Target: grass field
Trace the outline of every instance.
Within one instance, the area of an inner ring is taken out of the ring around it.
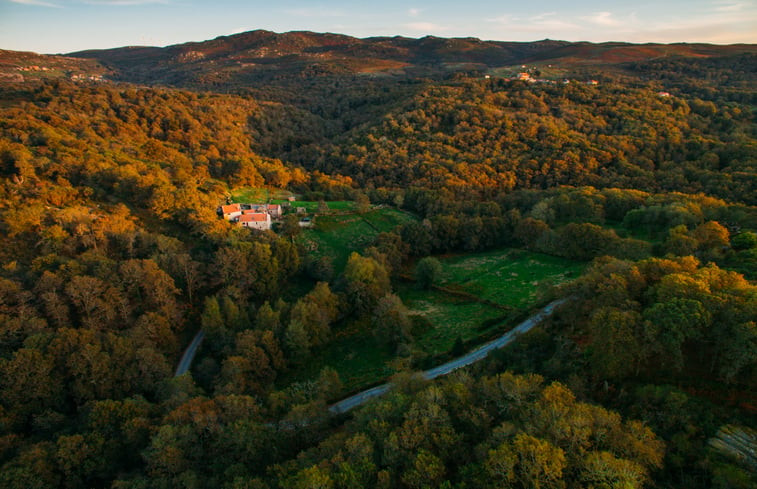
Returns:
[[[340,273],[343,269],[350,254],[354,251],[359,251],[372,244],[376,236],[381,232],[387,232],[406,222],[413,221],[414,217],[406,213],[390,208],[378,208],[362,214],[324,215],[316,217],[316,228],[304,230],[301,239],[307,250],[316,256],[332,256],[335,272]]]
[[[580,275],[584,267],[583,263],[543,254],[535,253],[517,249],[507,249],[481,253],[455,256],[442,259],[443,270],[441,278],[441,285],[452,288],[456,288],[493,302],[519,309],[531,307],[540,300],[540,294],[546,292],[550,287],[570,280]]]
[[[506,331],[547,298],[543,295],[552,287],[578,276],[585,264],[551,256],[514,249],[504,249],[489,252],[445,257],[439,258],[443,266],[442,284],[443,288],[468,292],[472,297],[461,297],[438,289],[420,290],[413,283],[403,282],[395,285],[395,291],[402,299],[414,319],[414,350],[422,355],[433,357],[449,353],[458,337],[471,346]],[[392,373],[391,363],[394,358],[394,352],[379,342],[370,331],[370,326],[354,323],[335,329],[335,339],[324,348],[314,353],[307,363],[282,380],[283,383],[315,378],[323,367],[330,366],[338,372],[347,393],[383,380]],[[336,257],[337,249],[345,262],[348,251],[357,247],[359,236],[378,232],[365,222],[370,220],[374,225],[391,226],[398,217],[384,208],[382,213],[374,211],[362,220],[359,215],[333,216],[321,223],[322,229],[308,231],[312,239],[317,239],[322,251]],[[477,298],[495,303],[481,302]]]
[[[396,291],[413,315],[419,316],[427,325],[424,331],[416,332],[416,347],[425,353],[432,355],[437,355],[449,351],[458,337],[467,342],[486,334],[497,328],[502,328],[502,324],[512,314],[485,304],[456,297],[437,290],[420,290],[412,284],[401,284]]]
[[[296,195],[288,190],[250,187],[243,187],[232,190],[232,200],[236,203],[266,203],[279,204],[290,203],[288,198]],[[352,211],[355,207],[355,202],[351,201],[328,201],[326,203],[330,211]],[[296,200],[291,203],[292,207],[304,207],[308,213],[315,213],[318,209],[318,201],[306,201]]]
[[[403,282],[395,285],[395,292],[400,296],[414,318],[414,350],[422,356],[434,357],[449,353],[458,337],[471,346],[506,331],[546,299],[545,293],[552,287],[578,276],[585,264],[551,256],[514,249],[503,249],[490,252],[440,257],[443,268],[441,285],[445,288],[470,293],[470,297],[455,295],[438,289],[420,290],[413,283]],[[282,382],[315,378],[324,366],[330,366],[338,371],[347,393],[383,380],[393,372],[390,366],[395,353],[381,344],[370,332],[370,326],[355,323],[335,330],[335,340],[321,350],[315,352],[306,365],[296,370]],[[321,224],[322,229],[309,231],[309,239],[317,239],[322,251],[336,257],[338,252],[344,262],[349,251],[358,248],[359,238],[376,231],[367,221],[379,227],[393,225],[399,217],[384,209],[370,213],[365,220],[358,215],[332,216]]]
[[[422,318],[429,323],[428,329],[416,337],[416,344],[423,352],[433,355],[449,351],[458,336],[465,342],[475,342],[477,338],[490,336],[494,331],[505,331],[510,324],[530,309],[538,305],[546,299],[545,295],[551,287],[579,276],[585,264],[552,256],[515,249],[505,249],[488,252],[444,257],[440,259],[443,269],[440,282],[441,287],[471,294],[471,298],[459,297],[437,290],[419,290],[412,285],[404,284],[397,291],[412,313]],[[505,307],[501,308],[482,302],[476,302],[476,297]]]
[[[326,203],[330,211],[349,211],[355,208],[355,202],[351,201],[328,201]],[[292,207],[304,207],[308,213],[314,213],[318,211],[318,201],[303,201],[297,200],[290,203]],[[282,204],[289,201],[286,199],[279,199],[273,198],[270,203],[277,204]]]

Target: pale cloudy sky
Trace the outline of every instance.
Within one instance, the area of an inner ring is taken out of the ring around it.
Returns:
[[[366,6],[343,0],[306,1],[302,0],[220,0],[210,1],[188,0],[0,0],[0,49],[22,50],[46,53],[63,53],[92,48],[105,48],[132,45],[162,46],[190,41],[200,41],[247,30],[264,29],[280,32],[299,30],[342,33],[359,37],[404,35],[410,37],[433,35],[444,37],[477,37],[488,40],[529,41],[547,38],[574,41],[684,42],[735,43],[757,43],[757,0],[646,0],[630,1],[608,0],[534,0],[523,2],[480,0],[437,1],[419,0],[386,0]]]

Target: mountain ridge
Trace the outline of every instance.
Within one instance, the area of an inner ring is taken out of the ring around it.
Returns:
[[[295,31],[280,33],[264,30],[251,30],[243,33],[161,47],[132,47],[82,51],[69,53],[70,57],[94,60],[112,69],[117,80],[146,83],[162,83],[181,86],[212,85],[220,83],[244,85],[264,79],[296,76],[347,75],[384,75],[405,76],[422,72],[426,75],[445,75],[452,72],[473,71],[487,72],[496,69],[534,63],[548,64],[559,63],[570,67],[592,65],[616,65],[665,57],[708,57],[757,52],[757,45],[672,44],[609,42],[604,43],[572,42],[546,39],[532,42],[489,41],[471,37],[449,38],[430,36],[411,38],[401,36],[358,38],[342,34]]]
[[[701,43],[641,44],[613,41],[600,43],[563,41],[547,39],[527,42],[482,40],[474,37],[447,38],[428,35],[420,38],[378,36],[361,38],[335,33],[319,33],[305,30],[280,33],[259,29],[202,41],[193,41],[165,46],[136,46],[78,51],[61,55],[48,55],[0,50],[0,81],[23,81],[27,79],[59,77],[100,81],[104,76],[108,80],[214,90],[256,86],[281,80],[341,76],[399,77],[403,78],[444,77],[460,72],[490,74],[517,73],[524,64],[536,68],[558,66],[563,72],[594,66],[622,72],[624,64],[666,58],[705,58],[757,53],[757,44],[716,45]],[[19,72],[40,64],[55,66],[56,70],[25,77]]]

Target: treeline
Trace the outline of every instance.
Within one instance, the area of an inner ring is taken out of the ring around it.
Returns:
[[[757,226],[757,213],[752,206],[730,203],[703,195],[689,195],[678,193],[653,194],[631,189],[580,187],[566,187],[544,190],[518,190],[497,195],[490,200],[468,198],[455,198],[453,191],[411,187],[405,191],[369,190],[368,194],[373,202],[398,205],[420,216],[421,221],[405,224],[396,231],[380,237],[377,247],[398,264],[411,255],[421,257],[436,253],[479,251],[505,246],[514,246],[572,259],[586,261],[605,255],[636,260],[653,255],[695,256],[705,262],[712,261],[750,276],[755,277],[755,230]]]

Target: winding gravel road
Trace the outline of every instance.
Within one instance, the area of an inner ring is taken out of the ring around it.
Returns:
[[[426,379],[433,379],[447,374],[455,370],[479,361],[487,356],[492,350],[502,348],[516,339],[518,335],[525,333],[554,312],[555,308],[566,302],[567,299],[561,299],[551,302],[540,311],[524,321],[514,328],[493,341],[487,343],[463,356],[436,367],[423,372],[422,376]],[[336,403],[329,407],[330,412],[337,414],[344,413],[374,398],[382,395],[391,389],[392,384],[385,383],[354,395]]]
[[[175,376],[180,376],[188,371],[199,347],[199,346],[204,338],[204,333],[201,329],[195,336],[190,344],[185,351],[176,369]]]
[[[557,307],[566,302],[567,299],[559,299],[550,303],[537,313],[527,319],[511,330],[494,340],[487,343],[463,356],[423,372],[422,377],[429,380],[448,374],[453,371],[481,360],[487,356],[492,350],[501,348],[512,342],[521,334],[527,332],[544,319],[552,314]],[[392,388],[392,383],[386,383],[366,390],[342,400],[329,407],[329,411],[335,414],[344,413],[376,397],[383,395]],[[175,377],[187,372],[204,337],[204,331],[199,331],[184,353],[177,367]]]

